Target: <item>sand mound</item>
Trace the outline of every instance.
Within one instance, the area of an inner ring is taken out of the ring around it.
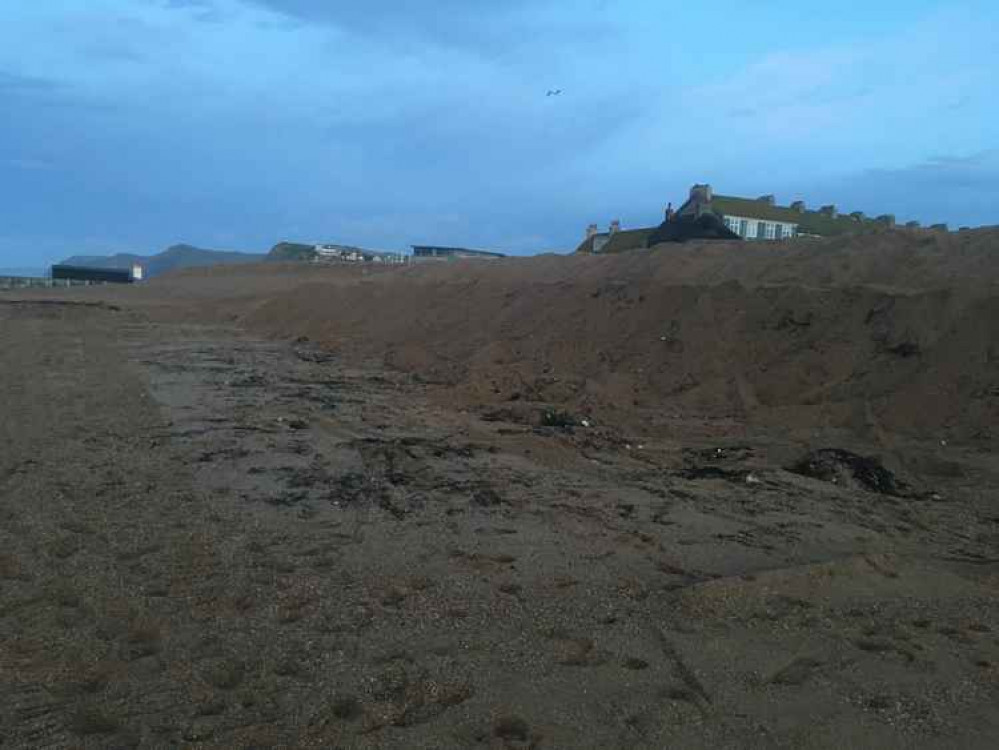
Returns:
[[[448,388],[449,399],[471,405],[517,402],[556,404],[603,418],[627,419],[649,409],[719,418],[732,417],[784,426],[833,425],[862,430],[892,430],[952,439],[990,439],[990,426],[999,423],[999,231],[980,231],[951,235],[903,232],[849,239],[769,245],[728,243],[674,246],[611,257],[543,257],[492,263],[474,262],[413,267],[399,272],[318,280],[275,295],[243,316],[250,327],[284,337],[304,336],[355,356],[371,356]]]

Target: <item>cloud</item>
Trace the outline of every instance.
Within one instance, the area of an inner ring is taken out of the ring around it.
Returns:
[[[883,184],[891,184],[916,190],[932,189],[935,195],[943,191],[976,192],[993,195],[993,199],[999,196],[999,151],[988,150],[966,155],[936,155],[916,164],[894,169],[871,169],[866,174],[867,178]]]
[[[166,7],[170,8],[183,9],[192,8],[202,10],[214,10],[217,6],[214,0],[166,0]]]
[[[893,213],[900,222],[915,220],[928,224],[944,222],[954,226],[995,224],[997,219],[995,208],[999,203],[999,151],[987,150],[968,154],[952,154],[936,155],[907,165],[862,170],[799,185],[793,194],[806,196],[810,202],[837,203],[843,211],[862,210],[871,215]]]
[[[971,162],[999,136],[985,91],[998,60],[979,24],[909,14],[901,22],[886,19],[880,39],[827,34],[820,45],[791,29],[772,35],[773,19],[750,31],[759,14],[728,6],[732,23],[716,23],[717,8],[682,7],[665,14],[653,4],[599,0],[442,0],[438,2],[298,0],[55,0],[0,9],[0,28],[17,30],[0,49],[0,168],[15,176],[0,198],[12,218],[5,230],[28,235],[59,215],[59,237],[90,236],[92,226],[106,227],[115,241],[154,251],[180,237],[209,245],[216,236],[257,249],[298,237],[395,248],[420,240],[517,250],[573,246],[586,223],[620,218],[629,226],[656,220],[666,200],[681,200],[691,182],[709,180],[724,192],[789,194],[789,187],[807,189],[805,197],[879,212],[934,214],[952,193],[973,206],[989,191],[991,167]],[[701,29],[711,29],[713,50],[705,56]],[[563,96],[545,98],[549,88],[561,88]],[[906,199],[905,182],[920,188]]]
[[[935,169],[969,168],[986,167],[995,162],[999,153],[994,150],[985,150],[973,154],[961,156],[951,155],[939,155],[930,157],[924,164],[917,167]]]
[[[173,10],[179,10],[191,13],[190,17],[201,23],[222,23],[230,17],[219,0],[166,0],[166,8]]]
[[[155,53],[149,49],[123,39],[102,39],[81,47],[81,53],[88,59],[94,61],[104,61],[130,63],[141,63],[149,61]]]
[[[65,115],[74,114],[81,118],[86,116],[114,111],[119,106],[116,102],[92,97],[72,83],[54,78],[16,73],[0,70],[0,110],[5,110],[5,118],[0,118],[0,137],[14,128],[23,120],[26,128],[40,128],[47,117],[44,113],[61,112]],[[28,117],[29,113],[36,119]]]
[[[565,13],[565,6],[556,0],[435,0],[432,7],[407,0],[369,0],[363,3],[316,0],[244,0],[302,23],[328,25],[356,40],[388,42],[404,50],[426,52],[428,46],[463,50],[476,56],[516,63],[525,49],[552,48],[552,42],[560,49],[577,45],[594,47],[595,39],[610,45],[621,38],[621,31],[608,22],[608,6],[598,0],[577,0],[571,14]]]
[[[508,0],[502,4],[491,0],[436,0],[432,9],[406,0],[369,0],[365,3],[331,2],[324,0],[248,0],[284,15],[305,21],[331,24],[342,29],[366,34],[390,31],[405,31],[425,36],[455,37],[456,31],[486,30],[490,24],[510,17],[511,13],[531,6],[534,2],[527,0]],[[547,4],[547,0],[541,0],[537,5]]]
[[[766,193],[805,181],[833,180],[840,175],[857,175],[871,169],[921,163],[930,147],[956,153],[969,148],[979,150],[999,141],[999,123],[994,105],[979,94],[989,88],[999,59],[987,21],[967,8],[953,6],[948,10],[912,15],[880,35],[841,37],[804,44],[789,38],[754,56],[730,55],[720,48],[713,66],[708,58],[696,75],[641,92],[644,110],[588,156],[580,170],[601,171],[608,184],[627,186],[627,198],[665,183],[648,165],[662,165],[678,186],[709,179],[730,192]]]
[[[59,83],[50,79],[18,73],[0,70],[0,97],[6,96],[56,92],[61,88]]]
[[[52,169],[56,166],[51,162],[43,159],[23,158],[11,158],[3,161],[2,164],[19,170],[34,171],[43,171]]]

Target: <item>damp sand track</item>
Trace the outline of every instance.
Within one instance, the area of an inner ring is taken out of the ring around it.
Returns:
[[[388,329],[379,352],[305,316],[296,335],[259,322],[287,294],[332,299],[359,284],[395,284],[391,275],[254,269],[201,271],[138,288],[5,295],[0,310],[0,748],[661,748],[990,748],[999,732],[999,514],[994,450],[968,432],[942,443],[876,403],[846,418],[834,409],[817,439],[814,410],[796,410],[797,423],[780,424],[765,393],[753,410],[716,408],[723,402],[638,394],[640,403],[618,413],[556,386],[573,354],[564,352],[553,375],[530,362],[483,360],[500,393],[471,381],[458,343],[435,348],[433,326],[426,336],[429,375],[400,354]],[[807,450],[826,445],[878,457],[915,489],[906,498],[809,478],[786,470]],[[544,408],[589,415],[590,427],[541,425]],[[447,294],[447,274],[486,274],[464,266],[415,272]],[[918,315],[906,312],[910,332],[919,337]]]

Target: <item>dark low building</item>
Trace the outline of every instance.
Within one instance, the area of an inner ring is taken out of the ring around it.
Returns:
[[[687,214],[681,214],[667,219],[649,236],[646,242],[646,247],[653,247],[658,244],[669,242],[684,242],[690,240],[732,240],[739,241],[743,238],[727,225],[722,218],[712,213],[705,213],[699,216]]]
[[[65,265],[53,265],[51,273],[52,279],[83,281],[98,283],[122,283],[127,284],[133,282],[133,272],[129,269],[101,268],[94,268]]]
[[[467,258],[494,259],[507,257],[504,254],[490,251],[486,251],[455,247],[433,246],[423,246],[413,245],[413,254],[415,258],[427,258],[450,259]]]
[[[658,244],[669,242],[685,242],[691,240],[742,240],[741,236],[729,228],[722,218],[710,212],[697,213],[693,212],[678,213],[668,209],[664,221],[657,227],[648,227],[628,230],[621,228],[620,221],[611,222],[609,231],[604,233],[598,231],[597,225],[591,224],[587,229],[587,235],[575,252],[583,254],[614,254],[653,247]]]
[[[613,254],[648,247],[648,238],[656,231],[656,227],[649,227],[634,229],[622,229],[620,220],[615,220],[610,223],[609,232],[600,232],[596,224],[589,225],[586,232],[586,237],[575,252],[588,254],[592,253]]]
[[[864,212],[841,213],[834,204],[825,205],[817,210],[809,210],[803,201],[794,201],[788,206],[778,205],[774,195],[769,194],[754,198],[717,195],[709,184],[698,184],[691,188],[688,200],[675,212],[668,206],[664,222],[658,226],[624,230],[619,221],[612,221],[608,232],[600,232],[596,224],[591,224],[576,252],[610,254],[651,247],[667,242],[683,242],[689,240],[726,240],[779,241],[802,237],[826,237],[887,231],[896,227],[896,216],[887,213],[871,220]],[[918,228],[918,222],[905,225],[910,229]]]

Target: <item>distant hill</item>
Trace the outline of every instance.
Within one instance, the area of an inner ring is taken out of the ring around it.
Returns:
[[[280,242],[272,248],[265,258],[269,261],[281,262],[288,261],[310,261],[315,259],[318,255],[315,249],[314,245],[307,245],[299,243],[285,242]]]
[[[267,256],[260,254],[209,250],[183,244],[175,245],[160,253],[150,256],[122,253],[109,256],[74,256],[61,261],[62,264],[89,267],[129,269],[136,263],[143,267],[145,278],[151,278],[178,269],[226,264],[254,263],[264,261]]]

